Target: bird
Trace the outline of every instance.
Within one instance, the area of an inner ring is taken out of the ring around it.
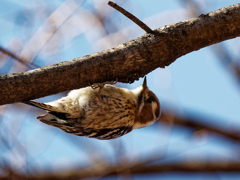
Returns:
[[[147,81],[145,76],[143,84],[137,88],[132,90],[115,86],[111,84],[97,83],[91,86],[70,91],[66,97],[47,103],[42,103],[31,100],[29,101],[24,101],[23,103],[37,107],[46,110],[47,114],[36,117],[40,121],[44,123],[58,128],[70,134],[103,140],[114,139],[122,136],[130,132],[134,129],[142,128],[154,123],[154,122],[160,118],[161,112],[161,106],[158,98],[147,86]]]

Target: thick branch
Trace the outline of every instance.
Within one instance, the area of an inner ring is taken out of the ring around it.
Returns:
[[[5,104],[12,103],[25,100],[34,99],[73,89],[84,87],[96,82],[113,81],[117,78],[119,82],[132,82],[140,77],[142,77],[153,70],[159,67],[164,67],[169,65],[179,57],[188,53],[222,41],[240,36],[240,4],[235,4],[201,16],[200,17],[177,23],[173,25],[167,26],[154,30],[153,32],[110,49],[97,53],[52,65],[21,73],[0,76],[0,97],[1,95],[0,105]]]

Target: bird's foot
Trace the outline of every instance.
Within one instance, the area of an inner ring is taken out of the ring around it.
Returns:
[[[103,90],[104,85],[109,84],[111,84],[112,85],[117,83],[118,82],[118,78],[116,78],[116,81],[107,81],[103,83],[93,83],[95,84],[91,85],[92,89],[96,89],[99,88],[99,90],[97,95],[99,98],[102,88]]]

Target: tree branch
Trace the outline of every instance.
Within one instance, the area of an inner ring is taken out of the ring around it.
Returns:
[[[240,4],[236,4],[209,13],[204,15],[168,26],[165,26],[155,30],[151,33],[146,34],[138,38],[104,51],[71,60],[25,72],[0,76],[0,105],[38,98],[73,89],[85,87],[92,83],[108,81],[114,81],[117,77],[119,82],[133,82],[146,74],[159,67],[164,67],[169,65],[179,57],[188,53],[222,41],[240,36]]]
[[[111,1],[109,1],[108,4],[109,5],[117,10],[127,17],[135,23],[145,31],[148,33],[151,33],[152,31],[148,26],[132,14],[127,11],[115,3]]]
[[[7,176],[0,176],[0,179],[21,179],[23,178],[35,180],[45,180],[52,179],[56,180],[65,179],[73,179],[96,178],[116,175],[120,175],[124,173],[127,169],[131,175],[150,174],[156,173],[177,172],[235,172],[240,172],[240,162],[189,162],[187,163],[180,163],[149,165],[137,166],[137,167],[130,165],[124,165],[113,166],[115,165],[102,164],[94,165],[88,168],[84,169],[75,170],[55,173],[51,173],[32,175],[24,175],[8,170],[7,171],[9,175]]]
[[[207,121],[205,120],[198,122],[196,122],[196,120],[189,118],[183,118],[179,116],[176,116],[170,113],[166,113],[166,112],[161,114],[161,119],[158,121],[162,121],[168,123],[174,123],[172,124],[177,125],[191,128],[197,131],[198,130],[206,130],[212,133],[214,133],[216,134],[237,142],[238,143],[240,143],[240,138],[238,134],[238,131],[233,131],[232,129],[232,132],[225,130],[219,129],[219,128],[204,124],[199,122],[211,122],[211,120]]]

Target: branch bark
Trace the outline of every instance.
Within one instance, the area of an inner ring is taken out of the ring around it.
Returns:
[[[129,83],[134,81],[159,67],[164,67],[169,65],[179,57],[188,53],[198,50],[202,48],[222,41],[240,36],[240,4],[236,4],[200,16],[196,18],[191,19],[171,25],[162,27],[133,40],[119,45],[113,48],[72,60],[48,66],[25,72],[0,76],[0,97],[1,95],[0,105],[38,98],[73,89],[85,87],[96,82],[114,81],[117,77],[119,82]]]

